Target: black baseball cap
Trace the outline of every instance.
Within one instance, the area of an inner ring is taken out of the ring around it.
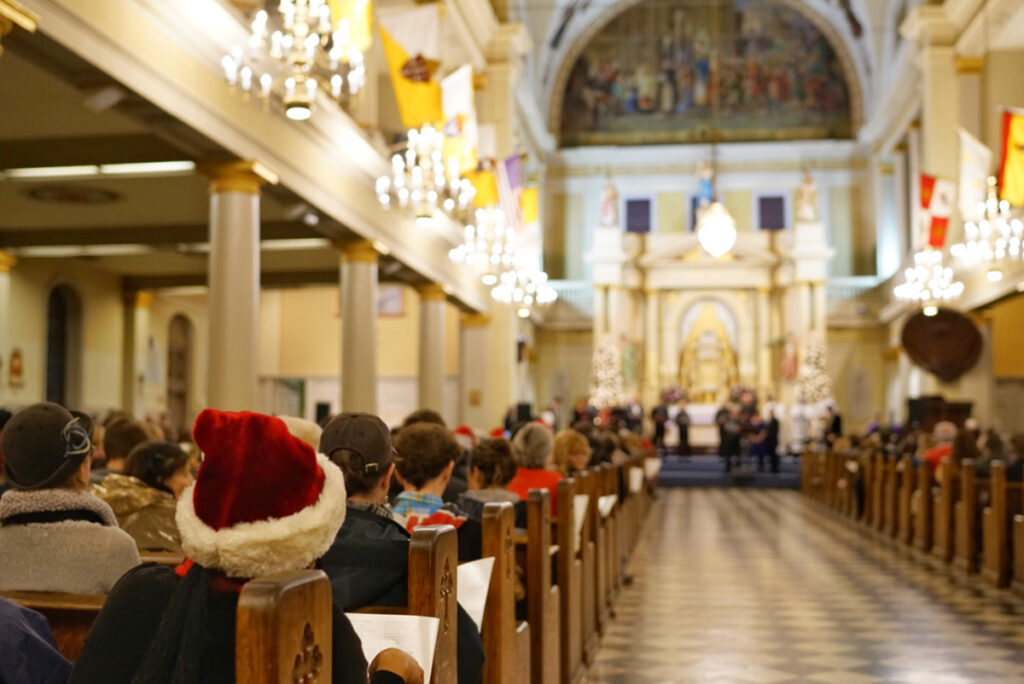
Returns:
[[[343,449],[358,456],[362,462],[361,466],[349,460],[349,466],[361,471],[367,475],[382,474],[386,467],[393,459],[394,450],[392,446],[390,431],[385,423],[377,416],[369,413],[353,412],[345,412],[336,416],[325,426],[321,438],[319,451],[333,459],[336,452]]]
[[[40,489],[59,485],[66,481],[92,451],[93,421],[87,414],[68,410],[56,403],[42,402],[17,410],[5,426],[0,437],[0,452],[4,455],[3,464],[6,481],[16,489],[25,490]]]

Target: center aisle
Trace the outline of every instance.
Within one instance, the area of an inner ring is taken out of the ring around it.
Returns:
[[[647,520],[631,566],[635,584],[623,590],[589,678],[592,684],[640,684],[670,682],[828,682],[857,684],[871,682],[1024,682],[1024,601],[973,584],[961,586],[833,519],[795,492],[775,490],[701,489],[663,489]]]

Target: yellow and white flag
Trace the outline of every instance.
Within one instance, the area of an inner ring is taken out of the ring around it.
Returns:
[[[960,149],[959,207],[962,218],[973,221],[980,220],[984,215],[984,203],[986,199],[987,184],[992,158],[992,151],[980,141],[964,129],[959,128]]]
[[[464,173],[476,168],[478,161],[477,152],[479,135],[475,108],[472,67],[467,64],[455,70],[441,81],[442,105],[444,120],[443,129],[445,137],[445,158],[459,158],[459,172]]]
[[[1003,114],[1003,154],[999,177],[1000,197],[1014,206],[1024,206],[1024,110],[1013,110],[1007,109]]]
[[[364,53],[368,51],[372,44],[372,0],[327,0],[335,30],[347,35],[348,39],[352,45]]]
[[[383,47],[403,126],[407,128],[418,128],[425,124],[440,124],[443,118],[441,85],[436,75],[441,61],[441,24],[439,4],[430,4],[387,11],[380,10],[378,18]]]
[[[473,186],[475,191],[473,203],[475,207],[480,208],[498,204],[499,198],[498,182],[495,173],[487,169],[480,169],[478,170],[472,170],[464,174]]]

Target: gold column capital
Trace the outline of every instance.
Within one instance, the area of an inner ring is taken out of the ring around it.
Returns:
[[[954,58],[954,66],[958,75],[975,75],[982,72],[986,61],[984,56],[958,56]]]
[[[151,291],[141,290],[128,290],[123,293],[124,302],[128,306],[137,309],[149,309],[152,303],[154,296]]]
[[[0,273],[9,273],[13,267],[17,264],[17,258],[8,252],[0,249]]]
[[[469,314],[463,314],[461,318],[461,326],[465,328],[484,327],[488,326],[491,321],[491,315],[487,313],[473,313]]]
[[[344,263],[378,263],[379,259],[379,253],[372,240],[359,240],[346,242],[336,241],[334,246],[341,251],[341,261]]]
[[[230,192],[238,192],[248,194],[259,194],[261,185],[265,183],[277,184],[279,180],[277,174],[259,161],[204,161],[197,163],[196,169],[210,179],[210,193],[214,194]]]
[[[419,295],[421,301],[425,302],[432,301],[445,301],[447,298],[447,294],[444,289],[440,284],[432,283],[417,285],[415,289]]]

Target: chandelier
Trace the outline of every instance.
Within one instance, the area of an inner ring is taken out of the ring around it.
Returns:
[[[964,240],[952,246],[950,250],[953,256],[967,265],[988,264],[987,279],[991,281],[1000,281],[1003,275],[1002,264],[1007,261],[1018,261],[1022,259],[1022,238],[1024,238],[1024,224],[1019,219],[1011,217],[1009,202],[998,199],[995,176],[988,178],[988,187],[986,201],[977,205],[977,215],[983,217],[977,221],[969,221],[964,224]]]
[[[529,318],[533,306],[546,306],[552,304],[557,298],[557,292],[547,283],[548,277],[545,272],[537,270],[518,269],[502,273],[498,285],[493,288],[491,294],[494,299],[503,303],[515,305],[517,314],[520,318]]]
[[[516,251],[515,230],[507,223],[504,211],[497,207],[488,207],[475,210],[475,222],[467,224],[464,230],[464,242],[448,252],[450,259],[455,263],[475,268],[480,271],[483,284],[489,286],[497,285],[503,273],[516,267]]]
[[[735,245],[737,234],[735,222],[724,205],[719,202],[715,201],[703,209],[698,220],[697,234],[698,242],[705,251],[714,258],[720,258],[729,252]]]
[[[453,156],[445,161],[443,153],[444,133],[429,124],[419,129],[408,130],[406,147],[403,153],[393,155],[391,175],[379,177],[376,182],[376,190],[379,202],[386,210],[396,204],[402,208],[412,207],[418,224],[428,224],[439,210],[455,220],[463,220],[471,209],[475,191],[471,182],[460,175],[458,158]]]
[[[300,121],[311,118],[318,91],[323,90],[342,106],[365,86],[366,74],[363,53],[352,41],[350,20],[343,18],[334,25],[328,0],[280,0],[272,14],[266,10],[259,10],[252,20],[250,34],[245,46],[236,45],[221,59],[225,77],[230,85],[265,102],[275,99],[280,101],[288,118]]]
[[[953,269],[944,265],[942,251],[932,248],[927,248],[914,254],[914,264],[904,271],[905,281],[894,287],[893,294],[899,300],[919,303],[926,317],[937,315],[939,305],[959,298],[965,289],[962,282],[954,279]]]

